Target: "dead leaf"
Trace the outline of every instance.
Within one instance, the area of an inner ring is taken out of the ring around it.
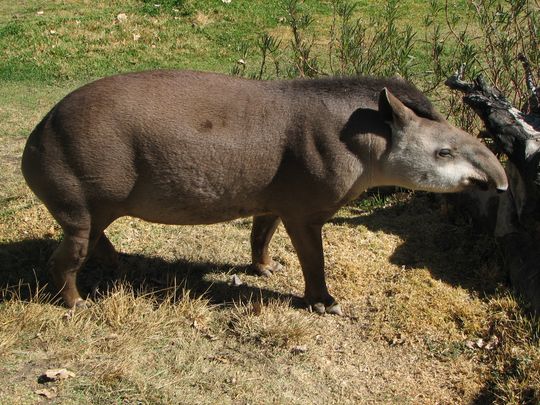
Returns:
[[[123,23],[127,21],[128,18],[126,14],[125,13],[121,13],[117,15],[117,20],[119,23]]]
[[[61,380],[66,379],[71,377],[75,377],[75,373],[71,372],[64,368],[60,369],[50,369],[46,371],[45,375],[50,378],[52,379]]]
[[[55,381],[64,380],[68,378],[75,377],[75,373],[71,372],[64,368],[60,369],[49,369],[42,375],[38,378],[38,382],[42,383]]]
[[[141,37],[141,35],[139,34],[133,34],[133,39],[134,41],[138,41]]]
[[[38,10],[36,14],[40,16],[44,15],[44,11],[42,10],[39,11]]]
[[[239,277],[235,274],[232,277],[231,281],[231,285],[235,287],[238,287],[242,285],[243,283]]]
[[[53,237],[55,233],[55,229],[54,226],[51,226],[45,234],[45,237],[49,238]],[[52,31],[51,29],[51,34],[57,33],[55,32],[57,31]]]
[[[56,387],[50,387],[52,388],[44,389],[40,389],[33,392],[36,394],[42,396],[48,399],[52,399],[58,396]]]
[[[491,350],[495,348],[499,344],[499,340],[497,336],[496,335],[492,335],[487,343],[484,348],[487,350]]]
[[[470,349],[475,349],[479,348],[480,349],[491,350],[495,348],[499,344],[499,340],[497,336],[496,335],[492,335],[487,342],[484,339],[480,338],[474,341],[473,340],[469,340],[465,342],[465,346]]]
[[[405,337],[400,333],[398,333],[394,336],[393,336],[389,343],[390,343],[391,346],[401,345],[405,343]]]

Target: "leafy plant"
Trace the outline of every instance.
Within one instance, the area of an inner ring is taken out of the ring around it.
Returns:
[[[288,72],[290,76],[312,77],[317,76],[320,72],[319,65],[317,57],[314,57],[312,52],[314,42],[313,38],[309,40],[305,38],[305,32],[312,24],[314,20],[309,14],[304,13],[301,9],[299,0],[289,0],[287,4],[287,22],[291,30],[293,38],[291,44],[293,56],[292,61],[292,65]]]
[[[366,21],[359,16],[356,3],[348,0],[332,0],[332,21],[328,35],[329,39],[326,45],[315,44],[315,18],[304,10],[301,0],[287,0],[282,6],[287,16],[284,20],[289,29],[291,38],[289,42],[279,40],[266,33],[261,36],[256,48],[258,56],[250,55],[249,46],[242,47],[244,65],[232,68],[234,74],[260,79],[275,77],[312,77],[330,75],[351,75],[400,76],[413,82],[432,97],[446,115],[458,125],[471,132],[476,132],[482,127],[474,113],[461,103],[461,95],[452,93],[445,87],[444,80],[460,67],[469,81],[481,73],[517,105],[522,105],[527,99],[526,85],[518,55],[523,53],[534,67],[540,65],[538,25],[540,13],[537,1],[523,0],[484,0],[455,4],[447,0],[443,3],[437,0],[431,0],[419,27],[401,23],[404,5],[396,0],[386,0],[378,11]],[[248,57],[258,61],[258,67],[247,67]],[[269,57],[275,63],[272,71],[267,70]]]

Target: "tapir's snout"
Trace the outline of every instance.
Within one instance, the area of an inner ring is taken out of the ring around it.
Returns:
[[[506,173],[498,158],[482,144],[482,150],[476,156],[476,163],[481,170],[484,171],[487,181],[488,188],[495,188],[498,194],[507,191],[508,187],[508,181]]]
[[[493,160],[496,161],[492,164],[496,167],[494,167],[493,182],[497,193],[501,193],[507,191],[508,187],[508,181],[506,173],[504,169],[498,159],[493,155]]]

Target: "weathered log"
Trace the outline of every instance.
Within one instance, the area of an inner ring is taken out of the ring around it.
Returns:
[[[520,172],[529,180],[540,186],[539,170],[540,156],[540,115],[534,114],[524,114],[513,106],[497,89],[490,86],[480,74],[472,84],[463,82],[460,76],[461,72],[457,72],[445,81],[447,86],[465,93],[463,101],[472,108],[484,123],[488,132],[494,141],[498,149],[506,154],[510,160],[517,166]]]
[[[540,314],[540,90],[535,84],[530,66],[526,58],[521,56],[525,70],[527,86],[530,92],[529,99],[523,109],[525,113],[514,107],[497,88],[491,87],[481,75],[476,78],[473,83],[464,82],[462,69],[447,79],[446,86],[464,93],[463,101],[472,108],[482,120],[486,128],[488,136],[493,139],[497,152],[504,153],[508,158],[506,169],[509,180],[509,191],[501,195],[485,192],[471,192],[459,198],[458,205],[466,209],[476,223],[480,224],[483,229],[494,233],[500,243],[504,257],[505,266],[508,271],[510,280],[515,289],[531,303],[533,310]]]

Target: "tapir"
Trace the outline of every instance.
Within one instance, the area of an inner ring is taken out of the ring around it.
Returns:
[[[403,79],[363,77],[256,81],[213,73],[159,70],[118,75],[101,79],[73,91],[52,108],[29,136],[22,158],[22,171],[28,185],[63,229],[64,237],[46,265],[66,305],[72,308],[84,302],[76,286],[76,274],[91,255],[114,262],[116,251],[103,231],[116,219],[127,215],[162,224],[210,224],[253,215],[251,238],[252,267],[258,274],[269,275],[281,266],[269,256],[268,245],[276,228],[282,222],[298,255],[305,282],[304,300],[315,312],[341,314],[340,306],[330,294],[326,285],[321,231],[324,224],[343,206],[371,187],[391,185],[434,192],[458,192],[471,187],[507,189],[507,178],[499,161],[478,139],[449,124],[420,91]]]

